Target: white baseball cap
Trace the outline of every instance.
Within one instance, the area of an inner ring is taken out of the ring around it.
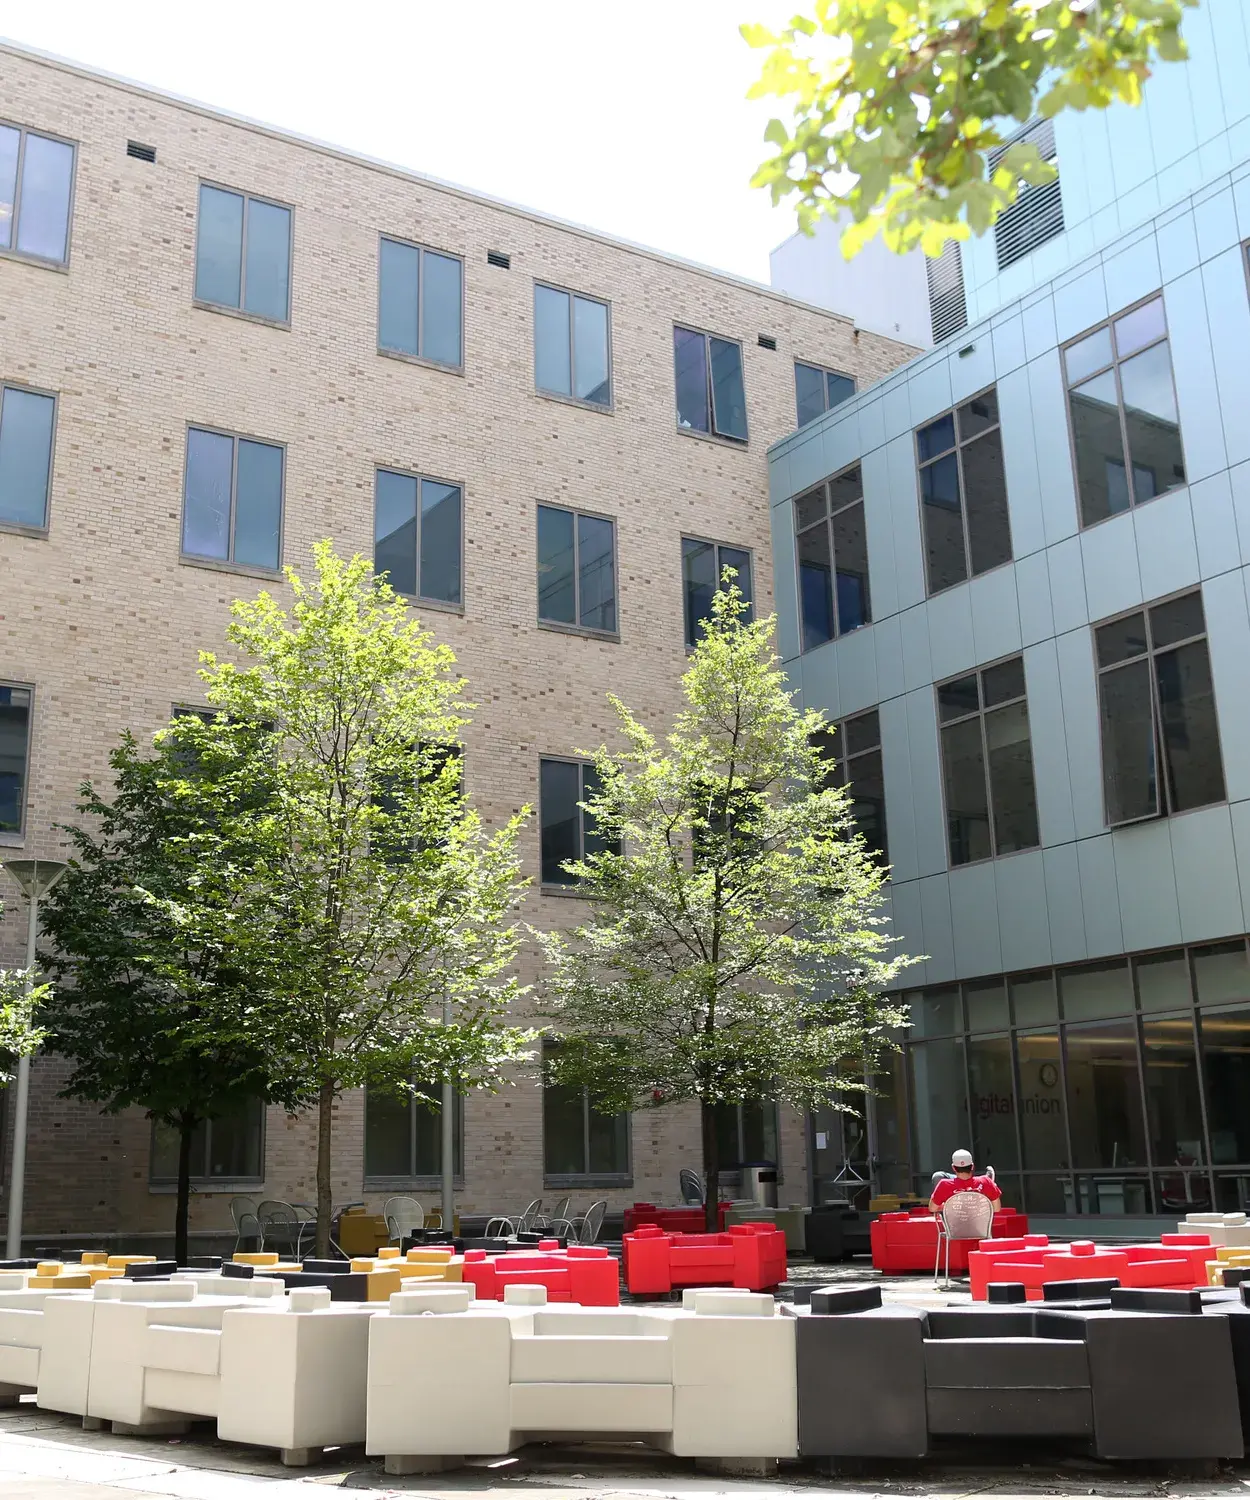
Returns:
[[[958,1149],[953,1152],[951,1160],[952,1166],[957,1168],[964,1167],[971,1168],[974,1164],[974,1159],[971,1153],[965,1149]]]

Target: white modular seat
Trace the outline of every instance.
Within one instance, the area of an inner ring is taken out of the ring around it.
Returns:
[[[1176,1226],[1179,1233],[1204,1233],[1208,1235],[1213,1245],[1241,1248],[1250,1248],[1250,1220],[1244,1212],[1229,1212],[1225,1213],[1191,1213]]]
[[[13,1405],[21,1395],[37,1391],[44,1339],[45,1304],[52,1299],[88,1299],[89,1291],[58,1292],[54,1290],[25,1288],[25,1273],[15,1273],[16,1288],[6,1272],[0,1276],[0,1405]]]
[[[448,1288],[396,1295],[369,1328],[367,1453],[385,1457],[391,1473],[429,1461],[504,1453],[526,1442],[556,1436],[633,1437],[679,1456],[718,1458],[782,1459],[798,1455],[794,1320],[779,1317],[771,1296],[741,1292],[698,1291],[686,1307],[586,1309],[568,1304],[547,1306],[542,1288],[510,1288],[505,1302],[470,1302],[467,1289]]]

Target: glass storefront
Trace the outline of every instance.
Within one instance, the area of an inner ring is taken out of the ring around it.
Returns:
[[[933,1173],[948,1166],[952,1149],[969,1146],[980,1168],[991,1164],[1009,1202],[1036,1214],[1154,1214],[1181,1216],[1194,1210],[1250,1208],[1250,957],[1244,940],[907,992],[912,1020],[898,1065],[875,1098],[875,1191],[929,1193]]]

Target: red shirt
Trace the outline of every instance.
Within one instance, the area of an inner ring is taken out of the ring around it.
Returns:
[[[978,1191],[992,1201],[1001,1200],[1001,1191],[993,1180],[984,1176],[975,1175],[968,1179],[942,1179],[934,1189],[931,1200],[938,1209],[951,1198],[954,1193],[961,1191]]]

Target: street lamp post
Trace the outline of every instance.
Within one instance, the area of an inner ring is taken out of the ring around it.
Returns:
[[[29,1103],[30,1057],[19,1058],[15,1092],[13,1146],[7,1228],[7,1258],[14,1260],[21,1258],[22,1227],[27,1129]],[[18,860],[7,862],[3,867],[17,882],[28,900],[28,924],[25,977],[25,989],[28,997],[34,986],[39,901],[55,884],[67,867],[64,862],[51,860]]]

